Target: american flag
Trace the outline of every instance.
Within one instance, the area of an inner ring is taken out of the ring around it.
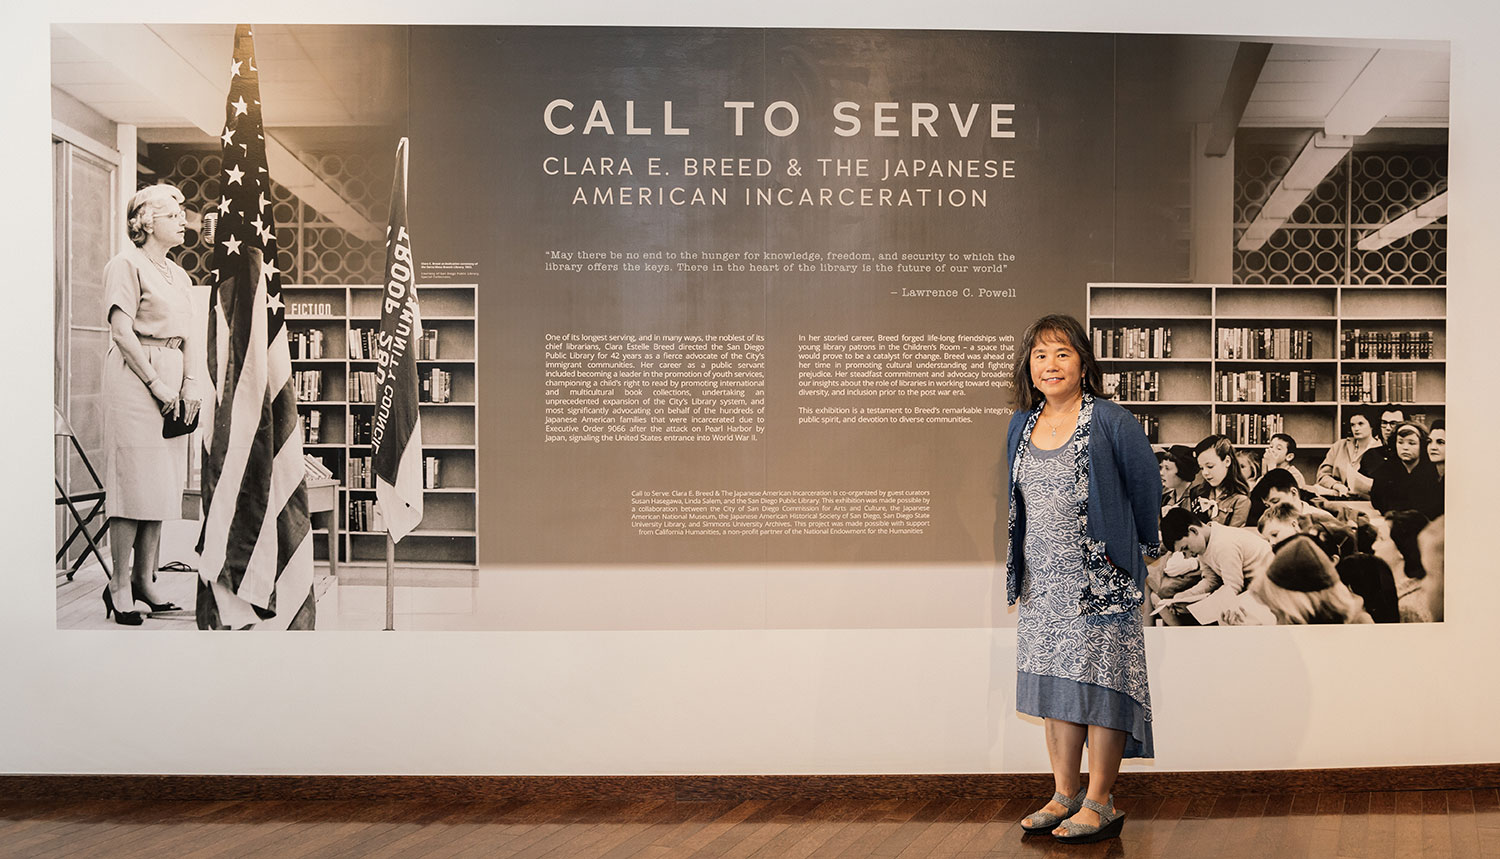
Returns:
[[[236,35],[222,144],[221,198],[213,264],[206,354],[215,390],[205,436],[202,474],[203,526],[196,616],[200,629],[263,629],[312,628],[314,616],[312,540],[304,478],[303,456],[281,292],[258,80],[250,26],[238,25]]]
[[[372,457],[376,481],[377,497],[388,533],[394,541],[402,540],[423,518],[422,439],[418,398],[418,377],[414,347],[423,338],[415,281],[415,263],[412,255],[406,215],[408,139],[403,137],[398,145],[386,241],[385,291],[383,295],[377,376],[378,393],[372,431]]]

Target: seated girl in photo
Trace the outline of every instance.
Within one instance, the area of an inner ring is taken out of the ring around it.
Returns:
[[[1208,520],[1233,527],[1242,527],[1248,524],[1250,503],[1249,488],[1239,468],[1235,450],[1229,439],[1221,435],[1212,435],[1202,440],[1194,449],[1202,479],[1190,490],[1188,508]]]

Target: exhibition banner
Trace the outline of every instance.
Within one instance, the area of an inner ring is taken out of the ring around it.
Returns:
[[[1146,584],[1149,623],[1292,622],[1237,610],[1283,538],[1306,532],[1375,622],[1441,620],[1441,556],[1423,559],[1418,542],[1441,546],[1446,441],[1447,269],[1447,46],[1296,39],[1257,43],[1216,36],[978,31],[469,26],[312,27],[326,42],[274,27],[321,71],[265,60],[267,157],[283,159],[262,206],[272,208],[300,437],[319,488],[311,550],[340,585],[358,585],[358,566],[383,563],[387,525],[409,584],[497,585],[533,599],[565,574],[655,581],[730,568],[747,576],[878,570],[960,577],[998,623],[1008,522],[1006,433],[1026,371],[1022,332],[1046,313],[1080,319],[1101,365],[1103,392],[1134,414],[1162,462],[1164,513],[1178,507],[1264,542],[1261,562],[1220,577],[1206,548],[1168,554]],[[219,133],[165,126],[141,131],[138,182],[180,185],[190,219],[221,206]],[[99,351],[77,325],[59,327],[60,405],[91,451],[101,424],[83,381]],[[60,57],[73,41],[125,68],[119,25],[57,25]],[[199,282],[213,277],[203,232],[194,223],[172,258]],[[59,284],[59,307],[97,305],[83,261]],[[319,115],[288,95],[278,124],[275,96],[318,81],[334,81]],[[88,91],[54,63],[54,86],[89,110]],[[409,179],[390,173],[390,148],[409,137]],[[389,486],[406,486],[411,515],[392,516]],[[520,622],[475,611],[475,629]],[[69,231],[92,216],[68,207]],[[378,240],[388,212],[393,250]]]
[[[410,51],[413,152],[413,219],[442,224],[427,246],[435,260],[475,261],[480,272],[481,560],[502,563],[976,562],[998,558],[1003,431],[1009,416],[1018,336],[1031,320],[1049,311],[1085,315],[1085,283],[1113,279],[1141,251],[1120,245],[1136,176],[1161,165],[1120,163],[1120,152],[1184,131],[1168,97],[1143,110],[1119,101],[1156,85],[1155,75],[1123,81],[1120,38],[1104,35],[839,31],[464,28],[414,28]],[[1171,55],[1169,40],[1134,40],[1126,51],[1143,59],[1153,45]]]

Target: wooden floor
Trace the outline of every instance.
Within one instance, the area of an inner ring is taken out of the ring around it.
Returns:
[[[1116,803],[1130,814],[1121,838],[1092,845],[1065,846],[1044,835],[1022,837],[1017,822],[1042,799],[776,800],[702,802],[573,800],[469,802],[23,802],[0,802],[0,857],[332,857],[644,857],[758,857],[965,857],[1312,857],[1500,857],[1500,797],[1495,789],[1364,793],[1118,797]]]

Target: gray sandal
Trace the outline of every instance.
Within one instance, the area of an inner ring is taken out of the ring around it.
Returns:
[[[1100,817],[1100,825],[1094,826],[1074,822],[1071,818],[1060,822],[1061,827],[1065,830],[1065,834],[1056,836],[1057,842],[1078,844],[1091,843],[1119,836],[1123,828],[1125,814],[1114,808],[1112,795],[1109,795],[1108,807],[1085,797],[1082,802],[1082,807],[1095,811]]]
[[[1039,810],[1028,815],[1021,822],[1022,829],[1026,832],[1035,832],[1054,829],[1065,817],[1043,810]],[[1052,800],[1068,809],[1069,816],[1077,812],[1086,800],[1086,789],[1081,789],[1075,797],[1069,797],[1059,792],[1054,792]]]

